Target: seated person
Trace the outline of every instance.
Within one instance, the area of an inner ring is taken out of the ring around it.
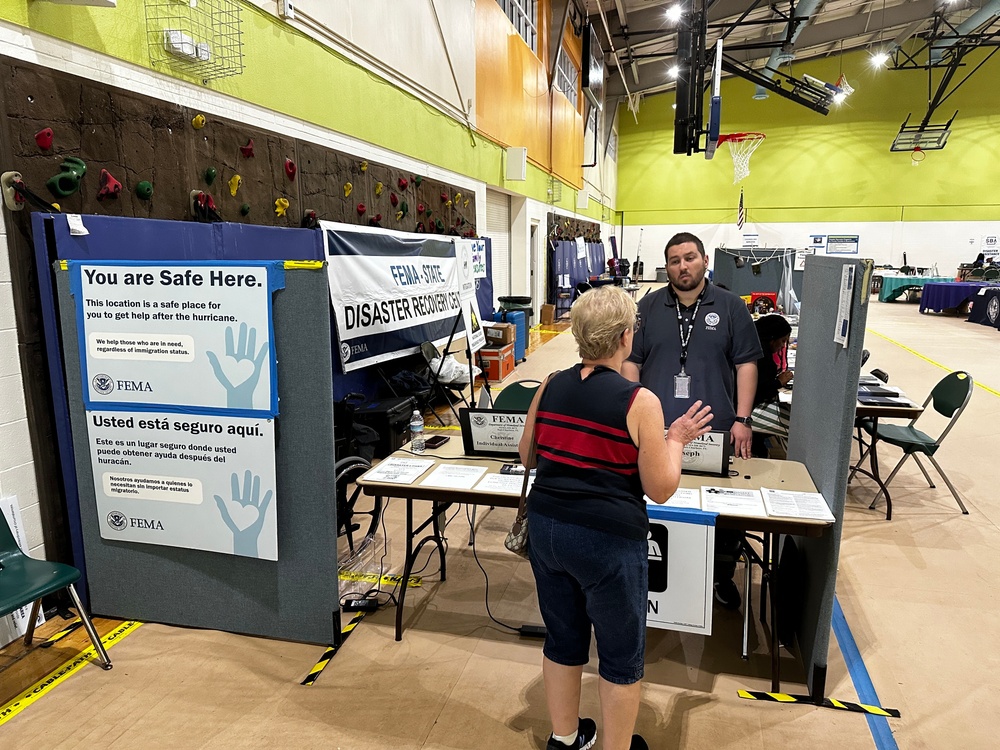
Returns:
[[[974,268],[982,268],[985,263],[985,257],[984,253],[979,253],[976,259],[971,266]]]
[[[756,457],[768,457],[767,443],[769,436],[786,439],[790,410],[789,405],[778,403],[778,392],[792,380],[793,374],[787,364],[787,349],[792,327],[782,315],[770,314],[758,318],[754,323],[764,355],[757,361],[758,376],[752,416],[754,427],[752,455]]]

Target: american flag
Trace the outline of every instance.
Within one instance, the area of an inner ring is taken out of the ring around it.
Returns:
[[[744,204],[744,199],[743,190],[741,187],[741,191],[738,209],[738,214],[737,221],[738,229],[742,229],[745,223],[746,215]]]

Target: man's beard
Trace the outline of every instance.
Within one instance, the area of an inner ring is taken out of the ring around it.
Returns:
[[[704,278],[704,273],[699,274],[690,274],[685,280],[675,279],[671,278],[671,284],[676,290],[683,291],[690,291],[698,287]]]

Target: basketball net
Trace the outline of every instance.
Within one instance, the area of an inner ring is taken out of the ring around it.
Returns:
[[[728,145],[734,168],[734,184],[737,184],[751,174],[749,164],[751,155],[765,139],[765,135],[761,133],[738,133],[720,136],[720,142],[724,141]]]

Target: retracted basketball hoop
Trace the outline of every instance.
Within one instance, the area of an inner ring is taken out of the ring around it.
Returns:
[[[745,133],[724,134],[719,136],[719,143],[726,143],[729,147],[734,167],[734,184],[738,183],[750,175],[749,158],[765,139],[765,134],[757,132],[747,132]]]

